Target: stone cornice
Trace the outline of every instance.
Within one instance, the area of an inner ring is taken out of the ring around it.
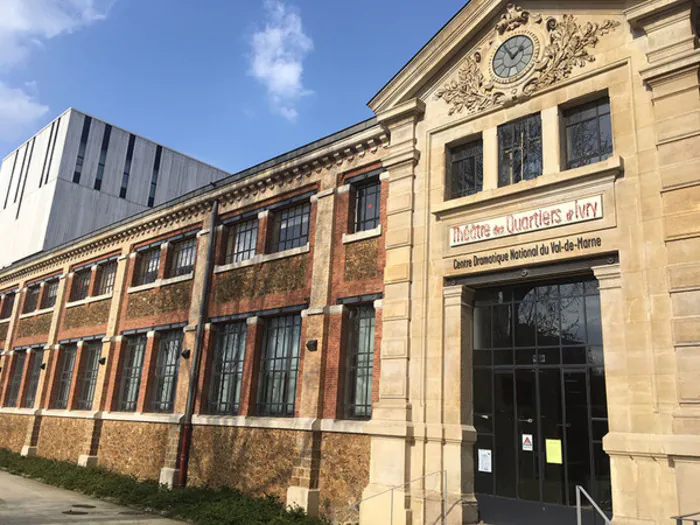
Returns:
[[[624,15],[631,26],[641,29],[645,21],[660,14],[665,11],[684,5],[699,4],[698,0],[647,0],[639,4],[624,11]]]
[[[66,246],[41,255],[24,263],[19,263],[0,271],[0,285],[15,282],[103,251],[129,240],[135,240],[181,224],[203,219],[217,200],[224,203],[234,202],[263,193],[274,188],[293,184],[325,169],[338,168],[345,164],[377,153],[388,146],[389,136],[382,126],[377,125],[329,145],[320,147],[287,162],[269,168],[249,177],[210,189],[183,201],[157,209],[146,215],[122,222],[103,232],[98,232],[94,236],[78,239]]]

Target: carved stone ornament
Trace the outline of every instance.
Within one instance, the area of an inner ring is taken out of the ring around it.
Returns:
[[[564,14],[559,21],[551,16],[542,27],[542,17],[509,3],[506,12],[495,26],[495,31],[499,36],[489,41],[487,45],[492,48],[498,45],[498,41],[511,36],[505,33],[526,34],[536,30],[546,44],[530,74],[517,81],[518,87],[495,80],[488,80],[483,68],[491,68],[491,63],[482,63],[480,50],[467,57],[457,73],[457,78],[449,81],[436,91],[435,98],[442,99],[450,105],[449,114],[459,113],[465,110],[469,113],[478,113],[490,107],[517,101],[551,85],[570,77],[576,67],[583,67],[596,59],[589,51],[597,45],[601,36],[608,34],[621,24],[617,21],[607,20],[600,24],[589,22],[582,26],[576,20],[574,16]],[[490,56],[487,49],[485,55]]]

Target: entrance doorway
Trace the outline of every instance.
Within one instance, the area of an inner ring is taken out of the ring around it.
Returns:
[[[530,523],[547,524],[574,523],[575,488],[578,484],[588,491],[604,510],[611,511],[610,469],[609,460],[602,447],[602,439],[608,429],[599,290],[596,279],[543,283],[477,290],[474,314],[474,423],[478,434],[474,457],[475,484],[481,519],[490,524],[503,525]]]

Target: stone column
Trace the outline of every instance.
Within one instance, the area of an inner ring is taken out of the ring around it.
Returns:
[[[363,524],[389,524],[391,513],[394,525],[403,525],[412,521],[407,489],[396,489],[393,494],[393,512],[391,493],[371,498],[393,487],[409,482],[410,472],[411,410],[409,386],[409,367],[411,354],[412,291],[414,230],[413,217],[415,202],[415,169],[419,156],[416,146],[416,126],[425,109],[424,103],[416,98],[376,116],[390,131],[389,154],[384,160],[388,181],[385,285],[383,304],[383,335],[381,349],[379,399],[373,408],[372,420],[366,425],[371,437],[370,481],[363,493],[363,499],[373,498],[362,503],[360,515]]]

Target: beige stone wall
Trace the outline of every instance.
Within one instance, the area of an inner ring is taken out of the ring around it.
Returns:
[[[44,417],[41,422],[36,447],[37,456],[66,461],[77,462],[79,457],[84,451],[86,442],[89,442],[93,421],[86,419],[63,418],[53,417]]]
[[[370,437],[365,435],[330,433],[323,432],[321,440],[321,461],[319,477],[319,488],[321,492],[321,512],[327,516],[333,517],[336,509],[344,515],[354,513],[348,507],[353,505],[361,499],[361,495],[369,480],[370,446]]]
[[[155,423],[138,423],[127,421],[103,421],[97,457],[99,465],[106,468],[120,473],[134,476],[140,479],[158,480],[166,457],[169,435],[172,425]]]
[[[4,448],[16,452],[20,452],[24,444],[31,418],[29,416],[2,414],[0,417],[0,448]]]

